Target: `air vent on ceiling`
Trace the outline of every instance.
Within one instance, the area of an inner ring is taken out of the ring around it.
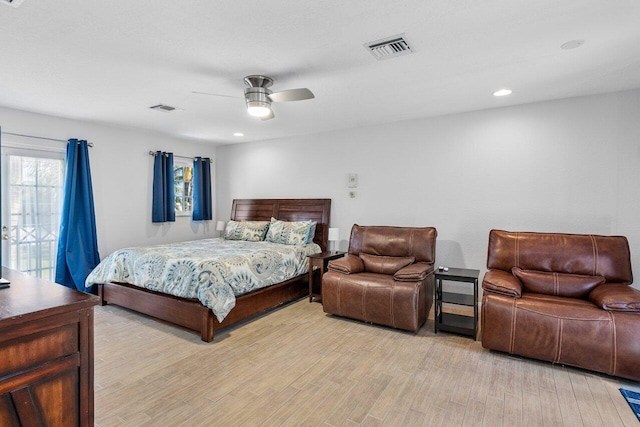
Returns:
[[[161,104],[159,104],[148,108],[156,110],[158,111],[169,112],[176,110],[176,107],[174,107],[167,105]]]
[[[376,59],[380,60],[413,53],[414,51],[413,47],[409,43],[405,34],[398,34],[400,35],[393,36],[367,43],[364,45]]]
[[[11,6],[15,8],[19,7],[23,2],[25,0],[0,0],[0,3],[6,4]]]

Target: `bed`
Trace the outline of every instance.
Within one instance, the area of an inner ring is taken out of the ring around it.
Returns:
[[[235,297],[235,305],[220,323],[212,310],[204,305],[197,299],[183,298],[139,287],[131,284],[113,282],[96,284],[103,305],[114,304],[199,332],[202,340],[206,342],[213,341],[215,331],[219,329],[233,324],[265,311],[306,296],[308,292],[308,273],[304,272],[294,278]],[[236,221],[268,221],[273,217],[283,221],[298,221],[311,220],[317,223],[313,240],[320,246],[320,250],[325,251],[327,247],[329,218],[331,201],[327,199],[237,199],[233,201],[230,219]]]

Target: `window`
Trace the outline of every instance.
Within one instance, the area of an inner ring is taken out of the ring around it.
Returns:
[[[193,165],[191,162],[184,160],[174,161],[174,179],[175,201],[175,208],[176,216],[191,216],[193,208]]]

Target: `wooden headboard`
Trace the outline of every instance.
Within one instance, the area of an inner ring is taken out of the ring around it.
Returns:
[[[311,220],[317,222],[314,242],[321,246],[323,251],[327,251],[329,221],[330,215],[331,199],[234,199],[233,201],[230,219],[237,221],[247,220],[250,221],[270,221],[271,217],[285,221],[296,221]]]

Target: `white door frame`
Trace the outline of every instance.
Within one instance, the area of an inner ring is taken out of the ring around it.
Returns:
[[[1,221],[2,227],[0,233],[2,237],[2,261],[5,266],[21,269],[21,266],[12,266],[11,252],[12,234],[11,217],[10,213],[11,205],[11,195],[10,188],[11,184],[10,169],[10,160],[12,156],[18,156],[39,158],[56,159],[62,160],[62,169],[61,185],[63,185],[64,175],[64,168],[65,150],[64,146],[49,146],[46,144],[26,144],[19,141],[15,141],[3,135],[2,146],[2,187],[1,191],[2,197],[2,206]],[[37,275],[39,274],[42,263],[41,259],[36,262]],[[60,207],[62,204],[62,190],[60,196]],[[41,246],[36,245],[37,249]],[[53,276],[49,279],[53,280]]]

